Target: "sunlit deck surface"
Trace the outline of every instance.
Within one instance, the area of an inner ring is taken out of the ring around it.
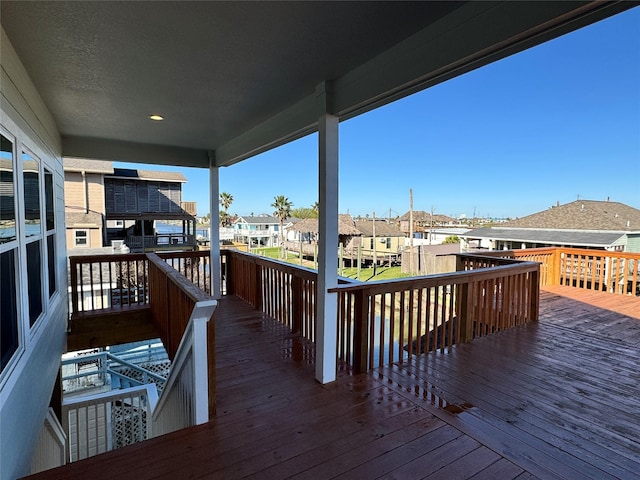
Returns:
[[[223,298],[216,313],[217,341],[218,413],[210,422],[41,474],[38,478],[90,479],[203,478],[325,479],[422,478],[464,479],[593,478],[640,479],[640,305],[635,298],[559,288],[542,292],[540,322],[453,347],[449,352],[428,354],[402,365],[395,365],[354,376],[342,371],[334,384],[323,386],[314,381],[313,348],[234,297]],[[616,311],[597,307],[609,303]]]

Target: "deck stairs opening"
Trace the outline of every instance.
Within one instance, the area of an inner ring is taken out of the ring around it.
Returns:
[[[67,450],[71,462],[145,440],[149,438],[150,404],[156,401],[164,388],[171,366],[166,350],[159,339],[101,349],[88,350],[67,355],[62,360],[63,405],[66,415],[63,424],[68,439]]]

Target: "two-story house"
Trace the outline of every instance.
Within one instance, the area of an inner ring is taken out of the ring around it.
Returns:
[[[105,209],[105,176],[114,172],[112,162],[97,160],[73,158],[64,158],[63,161],[64,169],[65,205],[66,238],[69,248],[95,248],[107,245]]]
[[[279,219],[273,216],[265,214],[261,214],[256,216],[238,216],[234,221],[232,225],[234,236],[234,242],[248,244],[250,248],[257,247],[273,247],[278,245],[280,232]],[[290,223],[288,219],[284,227]]]

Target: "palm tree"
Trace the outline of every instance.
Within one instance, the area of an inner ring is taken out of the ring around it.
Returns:
[[[280,244],[281,246],[281,258],[284,258],[284,249],[283,226],[284,222],[287,218],[291,216],[291,211],[293,204],[288,198],[282,195],[274,197],[274,202],[270,205],[275,208],[274,216],[278,217],[279,221]]]
[[[233,202],[233,196],[225,191],[220,194],[219,204],[223,207],[224,211],[224,216],[221,215],[220,220],[220,224],[223,226],[228,226],[230,217],[228,214],[228,209]]]

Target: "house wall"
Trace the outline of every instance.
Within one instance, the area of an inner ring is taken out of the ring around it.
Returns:
[[[104,175],[93,173],[85,173],[84,178],[81,172],[71,172],[67,171],[65,174],[65,198],[66,206],[73,212],[82,212],[88,207],[89,211],[105,214]],[[86,201],[85,199],[85,187],[88,193]],[[88,199],[88,205],[85,203]]]
[[[0,374],[0,449],[2,457],[0,464],[0,479],[11,479],[29,474],[31,461],[47,412],[60,364],[60,358],[64,349],[67,318],[67,291],[64,198],[64,181],[60,138],[56,126],[3,30],[1,30],[0,47],[0,93],[2,97],[0,105],[0,131],[12,141],[15,154],[14,169],[15,199],[17,207],[17,239],[0,244],[0,254],[12,254],[15,261],[15,286],[18,339],[18,348],[11,356]],[[42,220],[39,232],[28,238],[25,234],[22,163],[19,154],[26,149],[38,160]],[[32,322],[29,317],[30,300],[29,289],[38,288],[28,278],[27,247],[36,245],[39,238],[41,259],[39,273],[41,277],[42,313]],[[49,229],[45,219],[44,176],[48,171],[52,174],[45,177],[52,180],[54,223]],[[9,280],[3,277],[2,302],[14,296]],[[49,286],[55,283],[55,291],[50,295]],[[52,282],[48,276],[51,264]]]
[[[633,233],[627,235],[627,240],[626,249],[625,251],[629,252],[633,252],[635,253],[640,252],[640,233]]]
[[[103,246],[103,232],[101,228],[90,228],[82,226],[77,226],[76,228],[68,225],[66,229],[66,243],[69,248],[97,248]],[[87,232],[87,245],[76,245],[76,231],[83,230]]]

